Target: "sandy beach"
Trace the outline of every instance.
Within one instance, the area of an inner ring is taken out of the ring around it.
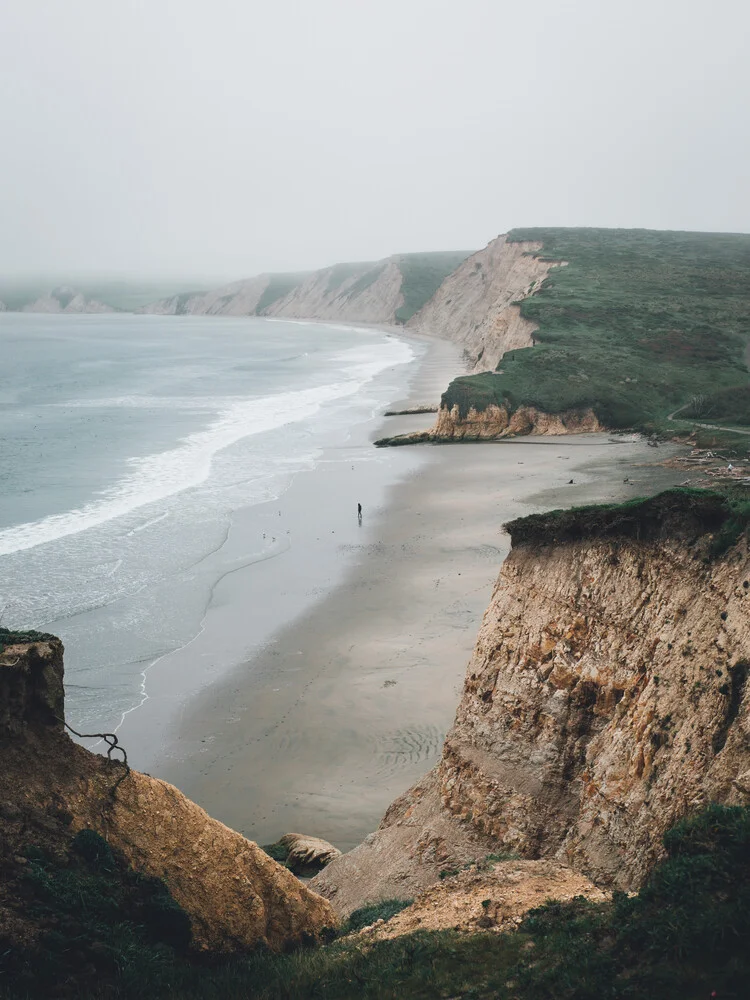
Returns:
[[[528,438],[505,442],[389,449],[389,460],[403,462],[396,483],[369,499],[360,475],[356,487],[364,505],[363,527],[356,526],[352,494],[351,521],[337,540],[325,539],[327,555],[347,566],[341,582],[321,600],[312,599],[291,625],[281,626],[259,650],[185,704],[169,734],[154,772],[177,785],[216,817],[262,844],[292,830],[322,836],[346,851],[376,827],[388,804],[435,762],[456,708],[467,661],[509,541],[501,529],[504,521],[534,511],[591,502],[620,500],[673,485],[683,474],[656,464],[678,450],[674,445],[654,450],[638,439],[583,435],[559,438]],[[304,524],[304,511],[334,503],[347,488],[348,464],[333,462],[297,479],[283,499],[283,523]],[[295,586],[281,566],[277,593],[254,594],[240,573],[222,582],[227,589],[222,605],[243,609],[249,631],[256,614],[268,614]],[[430,402],[455,357],[441,344],[427,356],[404,404]],[[430,416],[393,417],[374,422],[370,438],[426,425]],[[297,544],[298,572],[304,576],[305,559],[321,559],[321,548]]]

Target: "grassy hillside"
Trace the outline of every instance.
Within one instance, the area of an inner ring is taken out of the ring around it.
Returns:
[[[444,279],[451,273],[470,255],[469,251],[451,251],[445,252],[406,254],[396,259],[403,278],[401,289],[405,302],[396,312],[396,321],[404,324],[433,296]]]
[[[458,378],[443,397],[448,405],[458,404],[464,415],[472,405],[481,410],[491,403],[505,403],[513,410],[525,403],[551,413],[590,406],[607,426],[645,428],[663,423],[668,414],[695,398],[720,396],[723,403],[734,398],[726,389],[750,384],[744,359],[750,333],[750,235],[594,229],[520,229],[510,232],[509,241],[541,240],[543,259],[567,262],[567,266],[553,269],[539,292],[521,303],[521,314],[538,325],[534,347],[510,352],[501,360],[498,372]],[[734,415],[723,406],[725,420]]]
[[[310,276],[309,271],[299,273],[285,273],[271,274],[267,285],[260,297],[255,310],[255,315],[262,315],[265,310],[278,300],[283,298],[305,281]]]
[[[22,877],[25,909],[38,915],[42,936],[25,950],[4,948],[0,928],[0,996],[9,997],[194,998],[224,1000],[323,1000],[433,1000],[440,997],[470,1000],[591,1000],[657,997],[661,1000],[706,1000],[708,996],[745,997],[750,976],[750,809],[711,806],[665,835],[666,856],[637,896],[617,892],[610,903],[591,904],[580,898],[564,904],[551,902],[528,915],[517,934],[424,932],[368,946],[359,938],[343,938],[326,946],[283,955],[263,953],[230,963],[211,964],[185,956],[186,920],[157,881],[140,879],[124,869],[95,834],[77,848],[78,860],[61,860],[28,849],[29,862]]]

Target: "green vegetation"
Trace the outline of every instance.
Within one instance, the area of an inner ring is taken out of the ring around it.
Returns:
[[[746,996],[750,971],[750,809],[712,805],[678,824],[663,838],[667,854],[637,896],[616,893],[611,902],[593,904],[579,897],[568,904],[551,902],[529,914],[517,933],[461,935],[451,931],[423,932],[365,946],[358,938],[343,938],[328,945],[279,956],[261,952],[247,958],[210,966],[185,956],[185,921],[170,910],[168,920],[157,919],[153,901],[165,899],[157,884],[130,874],[123,882],[139,892],[139,907],[111,877],[118,863],[100,842],[77,846],[80,860],[64,869],[48,860],[33,860],[26,884],[34,890],[28,904],[60,917],[53,934],[44,941],[50,952],[26,957],[26,979],[18,975],[19,956],[0,947],[0,994],[7,997],[80,996],[108,998],[179,997],[188,1000],[352,1000],[432,1000],[437,997],[467,1000],[590,1000],[658,997],[662,1000],[706,1000],[715,989],[719,997]],[[351,917],[363,926],[378,918],[374,909]],[[44,993],[43,982],[55,987]]]
[[[411,899],[388,899],[362,907],[351,913],[342,931],[345,934],[359,931],[381,919],[387,921],[408,907],[414,901]]]
[[[186,958],[191,939],[190,919],[171,897],[163,881],[135,873],[94,830],[81,830],[72,841],[69,856],[63,857],[33,846],[24,850],[27,863],[16,888],[25,919],[31,919],[41,932],[38,940],[25,951],[5,945],[0,931],[0,995],[39,997],[91,995],[84,984],[94,991],[96,981],[115,979],[127,984],[133,975],[139,983]],[[13,992],[3,992],[4,985],[14,983]]]
[[[347,299],[360,295],[365,291],[379,279],[386,267],[386,263],[382,262],[374,265],[357,279],[346,292]]]
[[[361,275],[363,270],[367,275],[377,265],[373,262],[364,262],[360,263],[342,263],[336,264],[331,267],[326,289],[326,293],[334,293],[340,290],[342,284],[349,279],[357,275]],[[352,294],[349,291],[347,295]]]
[[[0,627],[0,654],[5,646],[16,644],[47,641],[52,640],[59,641],[55,635],[31,630],[22,631],[10,630],[6,628]]]
[[[750,496],[741,486],[729,486],[716,490],[673,488],[649,498],[635,498],[624,503],[583,506],[531,515],[508,522],[505,526],[514,544],[533,544],[546,545],[564,542],[596,539],[635,538],[645,541],[653,538],[681,536],[692,540],[709,533],[713,536],[709,549],[710,556],[718,556],[734,544],[750,524]]]
[[[263,951],[246,958],[213,965],[185,957],[185,921],[170,909],[167,921],[155,917],[165,898],[159,885],[130,874],[116,882],[112,877],[118,862],[94,834],[77,847],[78,860],[63,866],[48,859],[31,861],[26,904],[59,918],[42,948],[23,956],[0,947],[0,995],[7,997],[82,996],[108,999],[178,997],[185,1000],[352,1000],[432,1000],[440,997],[467,1000],[632,1000],[653,996],[665,1000],[706,1000],[715,990],[719,997],[747,996],[750,967],[750,808],[712,806],[676,825],[663,839],[667,854],[637,896],[616,893],[611,902],[592,904],[580,898],[567,903],[550,902],[529,914],[517,933],[463,935],[453,932],[422,932],[366,946],[359,938],[343,938],[324,946],[276,956]],[[378,918],[374,911],[355,917],[358,923]]]
[[[405,302],[396,312],[396,321],[404,324],[433,296],[444,279],[451,273],[469,256],[469,252],[437,252],[431,253],[404,254],[396,258],[402,277],[401,292]]]
[[[668,415],[694,398],[748,385],[749,378],[744,358],[750,333],[750,235],[592,229],[521,229],[510,232],[509,241],[542,241],[542,259],[567,262],[567,266],[552,269],[541,290],[520,303],[522,315],[537,324],[535,346],[506,353],[496,372],[456,378],[443,397],[445,406],[457,405],[464,416],[472,405],[482,411],[492,402],[514,409],[527,404],[549,413],[592,408],[605,426],[649,430],[664,426]],[[728,392],[726,414],[731,419],[733,394]]]
[[[271,844],[261,846],[261,849],[273,859],[280,864],[285,865],[289,854],[289,848],[277,841]]]
[[[255,315],[262,315],[266,309],[296,289],[309,275],[309,271],[299,273],[289,273],[271,274],[267,285],[260,297],[255,310]]]
[[[693,397],[688,405],[680,411],[679,416],[684,419],[713,423],[727,421],[744,426],[750,426],[750,383],[725,389],[710,395],[700,394]]]

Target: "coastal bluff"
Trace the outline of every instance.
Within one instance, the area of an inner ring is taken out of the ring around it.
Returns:
[[[240,954],[262,946],[277,951],[319,939],[338,922],[329,904],[253,843],[212,818],[170,784],[129,769],[114,749],[111,759],[90,752],[69,739],[64,727],[63,648],[58,638],[34,633],[13,633],[0,629],[0,868],[0,938],[22,949],[34,948],[49,929],[35,908],[24,904],[31,855],[53,859],[58,870],[67,872],[78,835],[99,836],[126,866],[125,880],[159,880],[189,920],[191,950],[216,955]]]
[[[750,805],[750,552],[747,538],[724,496],[699,491],[671,490],[647,500],[528,517],[509,523],[512,551],[504,563],[467,670],[462,698],[438,766],[391,805],[377,830],[357,848],[335,860],[310,883],[344,914],[376,898],[412,898],[448,872],[497,852],[512,851],[524,859],[551,859],[578,871],[602,888],[637,890],[663,855],[663,835],[675,822],[709,804]]]

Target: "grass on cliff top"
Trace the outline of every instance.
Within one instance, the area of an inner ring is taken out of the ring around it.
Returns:
[[[402,275],[401,292],[405,302],[396,312],[396,321],[404,325],[435,293],[444,279],[451,273],[471,254],[467,251],[443,252],[405,254],[398,257],[397,262]]]
[[[443,396],[444,406],[458,405],[462,416],[473,406],[481,410],[494,403],[506,405],[512,410],[527,404],[549,413],[592,408],[606,427],[650,429],[663,424],[667,416],[696,397],[722,397],[727,420],[748,409],[727,390],[750,385],[744,358],[750,332],[750,235],[629,230],[541,228],[512,230],[508,241],[542,241],[541,258],[567,262],[567,266],[552,269],[540,291],[521,302],[521,315],[538,325],[534,347],[508,352],[500,361],[497,372],[456,378]]]
[[[422,932],[369,946],[356,937],[282,956],[262,953],[226,964],[209,965],[181,958],[177,947],[144,943],[119,957],[109,974],[103,972],[76,993],[76,981],[60,975],[53,993],[20,988],[0,975],[0,995],[9,997],[76,996],[117,1000],[170,997],[200,1000],[400,1000],[591,1000],[657,997],[661,1000],[707,1000],[714,990],[719,997],[746,997],[750,980],[750,808],[711,806],[674,827],[665,837],[666,859],[656,867],[638,896],[615,895],[610,903],[592,904],[580,898],[568,903],[550,903],[530,913],[517,933],[462,935],[452,932]],[[69,942],[68,969],[79,948],[85,950],[78,967],[79,985],[84,981],[86,962],[97,961],[103,969],[105,955],[80,938]],[[68,899],[57,897],[63,913],[85,904],[85,895]]]
[[[738,486],[728,486],[722,489],[709,490],[677,487],[647,498],[635,498],[619,504],[599,504],[555,510],[516,519],[505,524],[513,544],[536,544],[543,545],[599,539],[634,538],[644,541],[657,538],[686,537],[692,540],[707,534],[713,535],[708,551],[711,556],[718,556],[734,544],[750,524],[750,491]]]
[[[54,640],[59,641],[58,637],[51,634],[31,630],[19,631],[0,627],[0,654],[5,646]]]
[[[286,273],[270,274],[268,282],[259,299],[255,309],[255,315],[261,315],[273,304],[286,296],[297,288],[310,276],[310,272],[302,272],[300,273]]]

